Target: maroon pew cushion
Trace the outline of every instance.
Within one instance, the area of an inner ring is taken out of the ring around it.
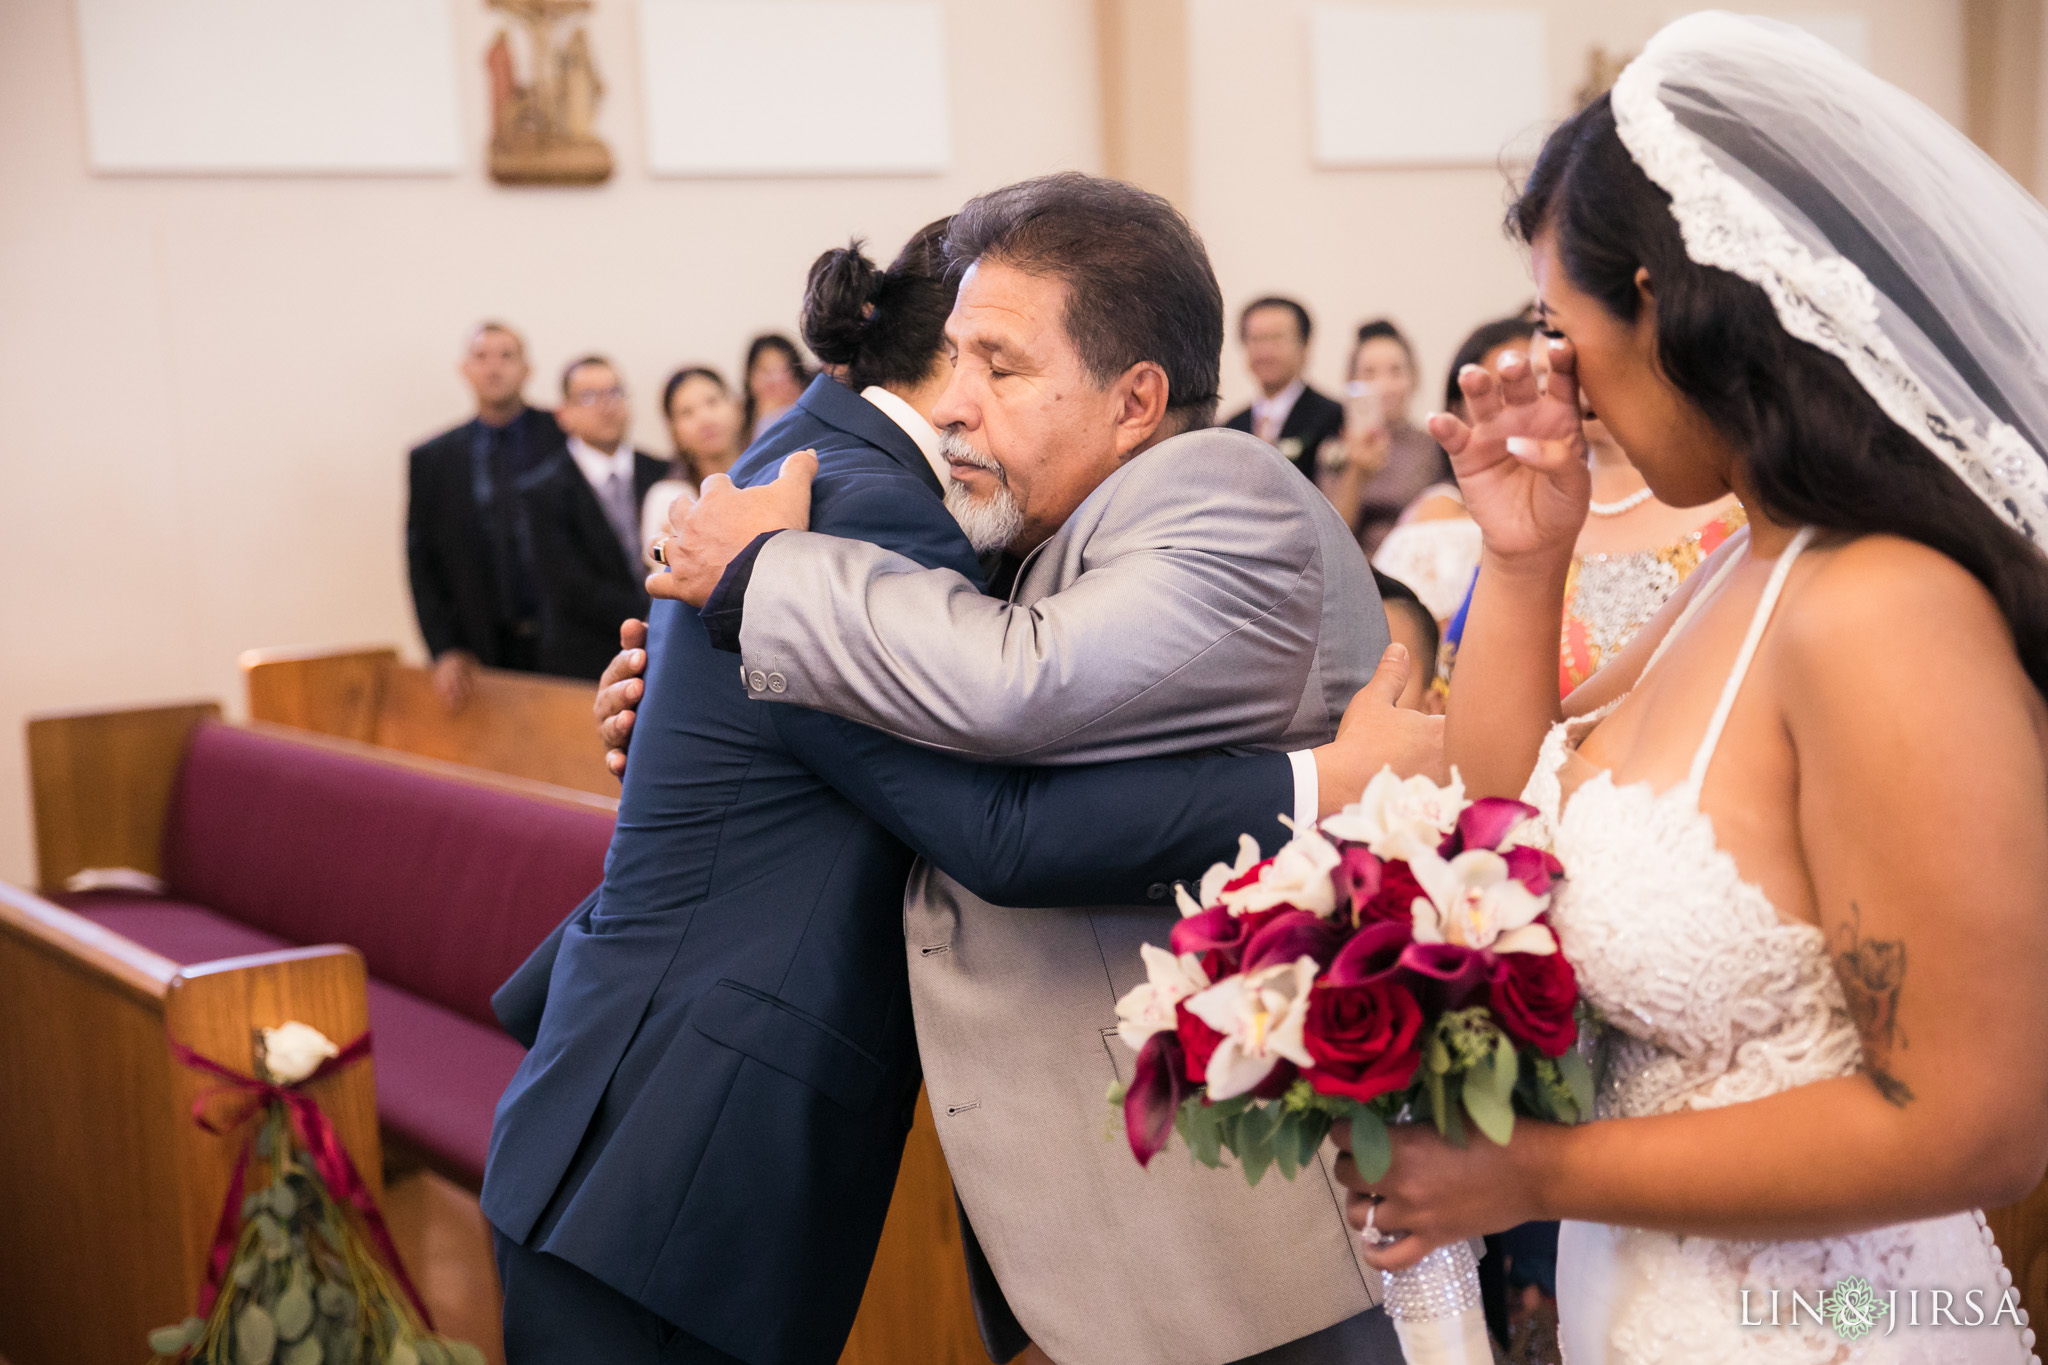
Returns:
[[[523,1049],[502,1032],[373,978],[367,988],[379,1113],[384,1126],[428,1154],[438,1165],[475,1186],[481,1183],[495,1105],[523,1055]],[[62,897],[63,903],[84,917],[182,965],[287,948],[293,944],[240,923],[206,907],[164,898],[97,893]]]
[[[345,942],[363,952],[371,976],[496,1029],[488,997],[599,880],[614,821],[605,811],[575,809],[233,726],[206,723],[195,730],[174,792],[165,845],[165,878],[171,894],[293,943]]]

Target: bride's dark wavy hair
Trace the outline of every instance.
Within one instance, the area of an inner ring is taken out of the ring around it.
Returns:
[[[1921,442],[1889,418],[1839,359],[1787,333],[1761,287],[1688,257],[1668,195],[1645,176],[1621,141],[1608,96],[1602,96],[1552,132],[1506,219],[1510,234],[1527,244],[1548,227],[1569,281],[1623,322],[1634,322],[1642,305],[1634,277],[1644,268],[1655,285],[1658,361],[1666,377],[1743,454],[1760,508],[1775,521],[1853,534],[1888,533],[1921,543],[1962,565],[1991,592],[2012,633],[2020,660],[2037,689],[2048,695],[2048,559],[1985,504]],[[1743,139],[1742,158],[1785,190],[1826,197],[1817,186],[1793,184],[1791,167],[1769,164],[1770,147],[1732,119],[1694,130],[1725,145]],[[1845,252],[1881,287],[1902,282],[1898,267],[1836,207],[1829,225]],[[1915,318],[1939,345],[1948,328],[1934,315]],[[1997,410],[2008,406],[1980,383],[1977,391]],[[1820,221],[1828,201],[1801,205]],[[1965,376],[1975,368],[1957,351]],[[2038,437],[2015,422],[2039,451]]]

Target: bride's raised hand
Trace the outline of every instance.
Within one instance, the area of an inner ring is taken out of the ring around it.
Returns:
[[[1494,371],[1467,365],[1458,376],[1471,421],[1440,412],[1430,418],[1429,431],[1449,455],[1469,512],[1480,527],[1487,552],[1505,560],[1567,557],[1584,522],[1591,489],[1576,382],[1575,355],[1568,341],[1549,340],[1547,375],[1539,376],[1526,353],[1508,352]]]

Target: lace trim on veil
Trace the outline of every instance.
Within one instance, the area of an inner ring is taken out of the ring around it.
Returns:
[[[1818,257],[1748,188],[1722,169],[1703,144],[1658,97],[1664,74],[1648,52],[1624,70],[1611,92],[1619,136],[1644,173],[1669,195],[1688,255],[1697,263],[1726,270],[1763,288],[1785,330],[1841,360],[1884,412],[1947,464],[1991,509],[2038,545],[2048,540],[2048,465],[2015,428],[1993,419],[1982,432],[1974,421],[1952,415],[1907,363],[1881,325],[1877,290],[1854,263],[1837,255]]]

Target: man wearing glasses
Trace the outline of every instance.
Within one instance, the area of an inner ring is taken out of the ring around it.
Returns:
[[[520,480],[520,491],[531,536],[539,603],[540,636],[538,652],[539,671],[595,681],[616,652],[620,626],[628,618],[644,615],[648,607],[639,534],[642,504],[650,487],[668,472],[665,462],[634,450],[626,441],[629,418],[626,392],[615,366],[595,354],[574,361],[563,371],[559,424],[567,436],[566,451]]]

